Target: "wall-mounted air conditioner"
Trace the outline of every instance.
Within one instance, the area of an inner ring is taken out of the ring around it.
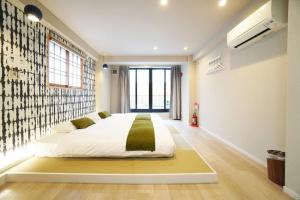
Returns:
[[[227,43],[230,48],[235,49],[240,49],[245,47],[259,40],[272,32],[277,31],[281,29],[287,25],[288,15],[288,0],[271,0],[265,4],[252,14],[249,16],[229,32],[227,34]]]

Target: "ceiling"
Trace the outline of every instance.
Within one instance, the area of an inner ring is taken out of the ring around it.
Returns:
[[[207,41],[230,23],[234,18],[238,14],[254,0],[228,0],[226,7],[218,7],[218,0],[169,0],[169,4],[163,8],[159,3],[159,0],[38,0],[100,54],[111,55],[190,55],[196,53],[201,47]],[[183,50],[184,46],[188,46],[188,51]],[[152,49],[155,45],[159,48],[156,50]]]

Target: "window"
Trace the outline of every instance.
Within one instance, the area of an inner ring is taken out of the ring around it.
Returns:
[[[64,87],[77,88],[82,88],[82,67],[83,59],[77,54],[65,48],[64,46],[53,40],[49,40],[49,53],[48,57],[49,61],[48,76],[48,81],[50,86]]]
[[[170,72],[170,68],[130,68],[130,108],[132,112],[168,112],[170,107],[170,79],[171,81]]]

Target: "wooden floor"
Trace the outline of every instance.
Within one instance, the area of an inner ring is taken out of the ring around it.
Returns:
[[[139,199],[146,200],[166,200],[170,199],[187,200],[191,199],[234,200],[236,199],[241,200],[245,199],[262,200],[266,199],[271,200],[280,200],[291,199],[283,193],[281,188],[268,180],[266,176],[266,169],[245,157],[229,147],[203,132],[198,129],[188,128],[180,122],[172,122],[187,141],[191,143],[206,159],[217,172],[219,180],[219,184],[200,184],[178,185],[122,185],[100,184],[67,184],[45,183],[8,183],[0,187],[0,199],[32,200],[39,199],[46,200],[59,199],[66,200],[89,199],[93,200],[97,199],[120,200],[124,199],[139,200]]]

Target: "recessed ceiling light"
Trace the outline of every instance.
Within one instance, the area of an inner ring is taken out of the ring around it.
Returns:
[[[160,0],[161,7],[162,6],[166,6],[168,4],[168,0]]]
[[[219,5],[220,7],[224,7],[227,3],[227,0],[219,0],[218,6]]]
[[[153,50],[158,50],[158,48],[159,47],[155,46],[154,45]]]
[[[188,49],[188,47],[186,45],[183,49],[185,50],[183,51],[187,51]]]

